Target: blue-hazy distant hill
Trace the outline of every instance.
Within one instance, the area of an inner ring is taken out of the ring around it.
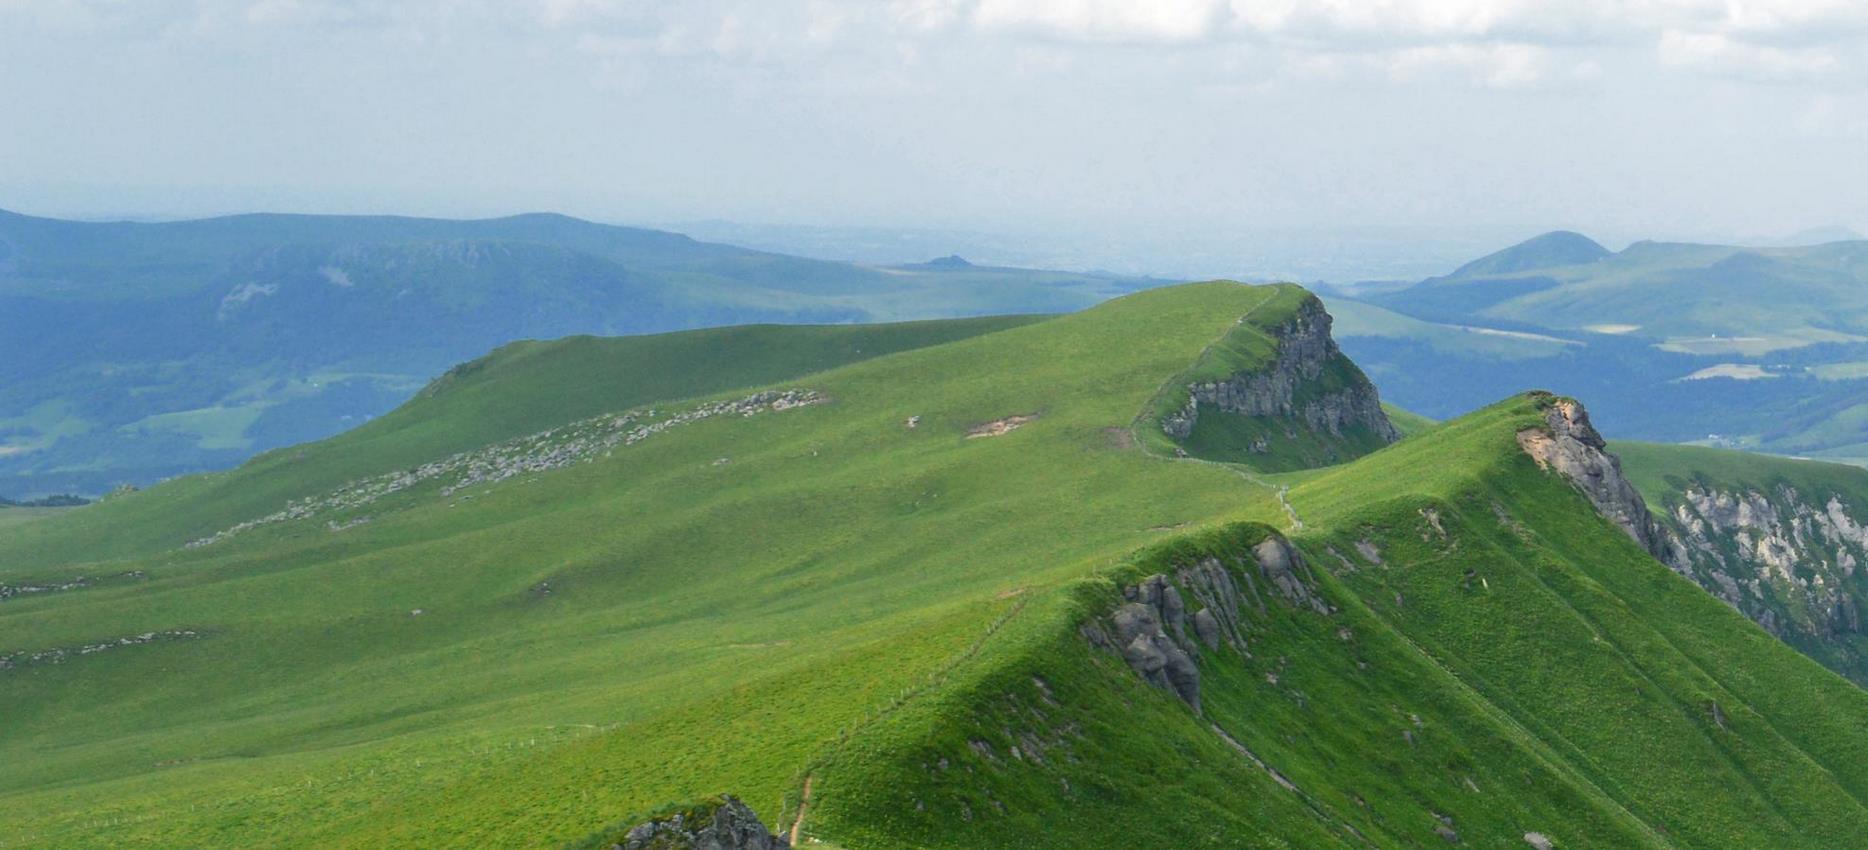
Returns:
[[[1408,286],[1350,289],[1331,301],[1343,347],[1367,369],[1387,398],[1420,413],[1444,417],[1464,412],[1517,388],[1537,385],[1588,399],[1604,426],[1620,436],[1661,441],[1694,441],[1859,462],[1868,461],[1868,243],[1856,240],[1774,247],[1757,247],[1641,241],[1615,253],[1577,233],[1551,232]]]

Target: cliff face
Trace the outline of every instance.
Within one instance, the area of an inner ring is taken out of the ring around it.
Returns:
[[[1654,557],[1805,654],[1858,682],[1868,683],[1868,634],[1864,634],[1861,609],[1868,594],[1868,578],[1856,575],[1868,558],[1868,527],[1856,518],[1859,512],[1838,494],[1808,495],[1785,483],[1769,489],[1689,483],[1657,513],[1652,511],[1623,474],[1619,460],[1608,451],[1579,403],[1557,398],[1546,411],[1546,428],[1519,432],[1518,443],[1544,468],[1558,472]]]
[[[1868,560],[1868,529],[1857,518],[1862,512],[1840,495],[1805,493],[1786,483],[1772,488],[1718,487],[1696,482],[1686,486],[1668,506],[1662,523],[1674,555],[1668,564],[1779,637],[1857,681],[1868,682],[1868,636],[1864,636],[1861,609],[1868,582],[1857,573]]]
[[[1671,550],[1661,530],[1638,492],[1623,474],[1618,457],[1606,451],[1606,443],[1593,427],[1583,406],[1573,400],[1553,398],[1545,413],[1546,429],[1527,429],[1517,434],[1519,445],[1544,469],[1555,470],[1586,496],[1602,515],[1614,522],[1651,554],[1665,562],[1671,558]]]
[[[1279,437],[1295,441],[1303,431],[1325,442],[1328,462],[1346,460],[1362,452],[1347,443],[1384,445],[1400,438],[1382,409],[1376,389],[1338,348],[1331,336],[1331,318],[1319,300],[1309,296],[1286,321],[1265,330],[1275,341],[1276,353],[1269,366],[1237,372],[1219,380],[1189,382],[1184,406],[1162,417],[1161,425],[1166,435],[1183,442],[1193,438],[1203,416],[1216,413],[1254,419],[1260,432],[1244,447],[1251,454],[1272,454]]]

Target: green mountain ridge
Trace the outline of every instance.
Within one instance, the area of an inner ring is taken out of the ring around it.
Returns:
[[[378,216],[246,215],[163,223],[75,223],[0,212],[0,382],[0,494],[18,498],[62,492],[103,493],[121,483],[147,484],[177,474],[229,467],[263,450],[330,437],[388,411],[446,368],[512,340],[584,334],[635,334],[759,322],[841,323],[1074,310],[1156,282],[1108,275],[967,266],[874,267],[801,258],[701,242],[674,233],[597,224],[550,213],[464,221]]]
[[[1297,446],[1328,443],[1304,400],[1381,404],[1359,370],[1316,335],[1315,299],[1296,287],[1217,282],[1146,291],[1068,316],[848,328],[744,328],[617,340],[518,344],[452,371],[402,409],[347,435],[184,478],[0,534],[0,585],[53,588],[0,600],[0,813],[16,846],[607,846],[616,825],[730,792],[778,831],[834,848],[1437,846],[1843,847],[1868,828],[1868,696],[1653,558],[1550,457],[1609,466],[1586,440],[1566,441],[1552,411],[1577,409],[1538,393],[1316,461]],[[1203,384],[1293,375],[1287,409],[1214,404],[1249,427],[1308,430],[1317,443],[1190,452],[1167,417]],[[1665,471],[1628,465],[1649,501],[1664,504]]]

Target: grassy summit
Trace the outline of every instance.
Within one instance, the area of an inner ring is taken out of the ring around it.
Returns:
[[[771,823],[845,847],[1423,846],[1453,834],[1475,846],[1521,846],[1533,832],[1560,846],[1838,846],[1868,828],[1868,695],[1796,653],[1651,558],[1518,448],[1517,432],[1541,426],[1544,397],[1515,398],[1335,467],[1279,474],[1170,452],[1155,408],[1219,342],[1243,354],[1228,375],[1275,346],[1241,319],[1302,291],[1216,282],[1142,293],[1060,319],[873,329],[871,342],[797,329],[722,332],[725,360],[681,337],[509,349],[460,371],[373,428],[10,530],[0,542],[0,585],[78,585],[0,601],[0,679],[0,815],[17,845],[557,846],[646,812],[734,793]],[[1121,653],[1089,639],[1150,575],[1188,588],[1208,562],[1249,592],[1235,611],[1195,601],[1187,612],[1237,614],[1237,640],[1199,649],[1200,709],[1137,675]],[[1284,536],[1302,555],[1276,577],[1253,559]]]

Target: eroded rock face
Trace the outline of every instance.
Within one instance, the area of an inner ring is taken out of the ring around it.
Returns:
[[[1321,614],[1330,614],[1329,607],[1310,590],[1310,576],[1302,574],[1308,570],[1300,554],[1284,538],[1273,536],[1254,547],[1252,553],[1261,573],[1281,597],[1291,604],[1309,607]]]
[[[1838,494],[1809,496],[1788,485],[1719,487],[1696,481],[1668,500],[1664,510],[1653,514],[1623,475],[1617,458],[1607,452],[1580,404],[1557,399],[1546,412],[1546,428],[1528,429],[1517,434],[1520,445],[1544,468],[1558,472],[1654,557],[1775,635],[1848,677],[1868,683],[1868,661],[1851,644],[1863,633],[1862,582],[1855,573],[1868,558],[1868,527],[1857,519],[1857,511]]]
[[[1138,586],[1125,589],[1125,596],[1129,601],[1117,608],[1113,616],[1114,634],[1120,652],[1131,668],[1152,684],[1172,691],[1196,711],[1200,710],[1200,673],[1185,631],[1186,619],[1184,604],[1176,587],[1162,574],[1144,579]]]
[[[1202,645],[1211,653],[1229,648],[1242,657],[1249,657],[1246,629],[1250,611],[1264,612],[1268,598],[1327,615],[1334,612],[1313,590],[1314,579],[1300,554],[1286,539],[1274,535],[1265,539],[1232,566],[1213,556],[1177,566],[1171,574],[1152,575],[1123,590],[1124,601],[1104,621],[1087,622],[1080,631],[1092,644],[1118,653],[1137,674],[1155,686],[1170,691],[1199,713],[1201,673],[1199,663]],[[1266,593],[1261,595],[1256,575],[1265,581]],[[1189,615],[1189,596],[1196,609]]]
[[[1682,558],[1671,566],[1779,637],[1803,636],[1827,641],[1862,633],[1861,603],[1856,594],[1856,573],[1868,554],[1868,529],[1854,519],[1854,509],[1838,495],[1812,498],[1785,484],[1772,489],[1715,487],[1696,482],[1682,490],[1665,515],[1665,533]]]
[[[1546,429],[1530,428],[1517,433],[1518,443],[1543,469],[1555,470],[1586,496],[1599,512],[1626,532],[1647,551],[1664,562],[1669,560],[1669,550],[1665,539],[1642,498],[1622,473],[1619,459],[1605,450],[1606,443],[1593,427],[1583,406],[1573,400],[1557,399],[1545,411]]]
[[[1337,389],[1316,392],[1313,386],[1333,361],[1344,358],[1330,335],[1331,319],[1319,300],[1311,299],[1286,324],[1272,332],[1278,339],[1277,356],[1269,368],[1235,374],[1222,381],[1189,384],[1189,397],[1183,409],[1162,419],[1163,431],[1179,440],[1189,437],[1202,407],[1248,416],[1293,418],[1312,431],[1339,437],[1351,429],[1364,428],[1391,443],[1400,436],[1383,411],[1375,388],[1364,379]]]
[[[790,847],[787,838],[769,832],[751,809],[735,797],[727,795],[713,805],[643,823],[629,829],[621,841],[610,845],[617,850],[777,850]]]

